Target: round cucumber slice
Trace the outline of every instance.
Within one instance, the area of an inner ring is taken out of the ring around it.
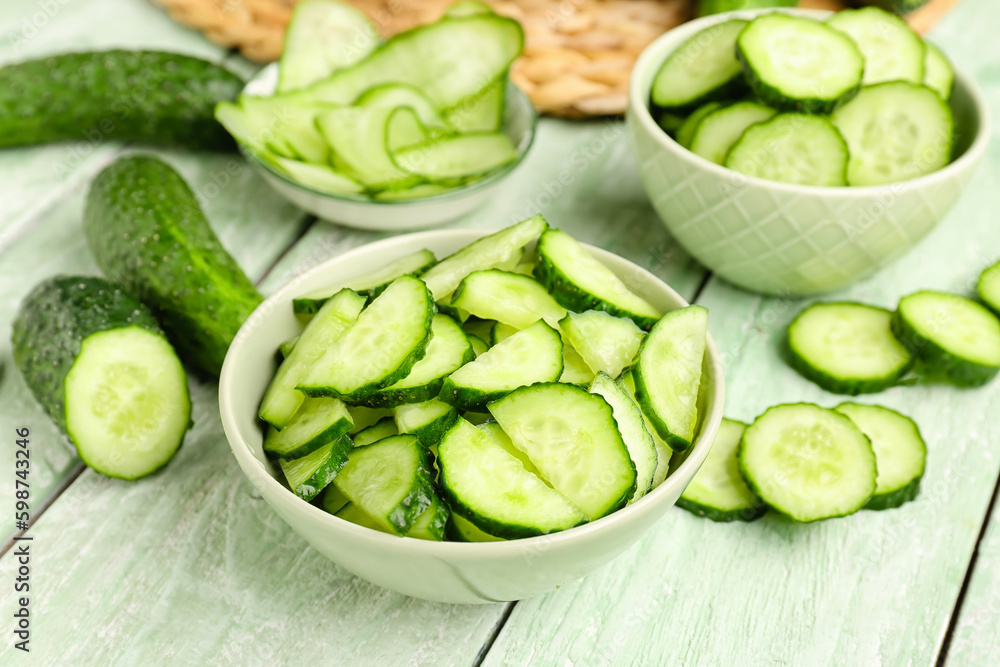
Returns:
[[[723,419],[718,434],[706,460],[678,501],[678,506],[694,514],[717,522],[752,521],[764,515],[768,508],[758,496],[748,487],[739,470],[738,453],[740,442],[747,425],[740,422]]]
[[[864,71],[863,84],[867,85],[890,81],[908,81],[921,84],[924,77],[925,48],[923,40],[905,21],[895,15],[875,7],[866,7],[861,9],[838,12],[828,19],[827,25],[849,36],[857,45],[864,57]]]
[[[682,146],[686,148],[690,148],[691,142],[702,120],[710,114],[724,106],[721,102],[715,101],[706,104],[693,111],[683,122],[677,131],[676,138],[677,142]]]
[[[690,145],[690,151],[717,164],[723,165],[731,147],[742,135],[747,128],[755,124],[768,120],[776,114],[775,110],[753,102],[748,101],[737,103],[710,113],[699,124]]]
[[[731,20],[711,26],[690,38],[681,45],[666,59],[655,77],[651,91],[652,103],[660,107],[672,110],[689,110],[714,99],[724,99],[734,96],[745,87],[739,62],[735,58],[734,47],[736,39],[748,22],[741,20]]]
[[[835,126],[826,118],[811,115],[786,113],[774,117],[768,121],[750,126],[730,150],[725,161],[726,167],[749,176],[795,184],[833,187],[846,185],[846,171],[849,157],[847,145]]]

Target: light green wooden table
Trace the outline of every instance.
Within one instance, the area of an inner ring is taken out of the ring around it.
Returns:
[[[640,543],[597,573],[546,596],[513,604],[450,606],[405,598],[356,579],[309,548],[256,495],[235,464],[219,423],[215,385],[194,384],[195,426],[178,456],[163,473],[134,484],[106,479],[84,468],[31,398],[10,358],[9,326],[18,302],[37,281],[60,272],[96,273],[80,230],[83,199],[89,179],[127,147],[81,143],[0,152],[0,505],[11,510],[0,531],[13,538],[15,427],[31,429],[31,655],[13,649],[18,562],[8,539],[0,566],[0,664],[287,665],[505,664],[570,665],[1000,665],[1000,508],[991,513],[1000,474],[1000,381],[973,392],[940,387],[896,389],[871,398],[914,416],[931,449],[921,497],[897,511],[870,512],[814,525],[796,525],[770,517],[749,525],[718,525],[672,509]],[[711,332],[725,357],[729,416],[748,421],[772,404],[802,399],[832,406],[840,401],[797,376],[779,360],[782,328],[805,303],[755,297],[714,279],[670,240],[645,200],[620,122],[579,124],[545,120],[531,157],[498,197],[460,226],[497,228],[541,210],[553,224],[638,262],[711,311]],[[282,201],[236,155],[163,154],[207,200],[207,212],[223,241],[265,293],[326,258],[379,237],[316,222]],[[254,67],[172,22],[146,0],[5,0],[0,6],[0,63],[69,50],[118,47],[159,48],[201,55],[248,74]],[[945,222],[914,251],[887,270],[839,295],[892,307],[900,296],[923,287],[969,292],[981,267],[1000,256],[1000,139],[995,139],[970,189]],[[965,0],[931,36],[981,84],[1000,122],[1000,50],[996,45],[997,0]]]

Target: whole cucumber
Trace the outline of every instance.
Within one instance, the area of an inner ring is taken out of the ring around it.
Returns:
[[[221,66],[195,57],[156,51],[112,50],[58,55],[0,67],[0,147],[17,146],[76,140],[96,143],[108,140],[203,150],[230,150],[235,147],[232,138],[213,117],[216,102],[235,99],[244,84],[239,77]]]
[[[92,253],[105,275],[121,283],[150,307],[185,362],[212,376],[218,376],[228,348],[241,325],[262,300],[262,296],[218,240],[189,186],[174,169],[156,157],[133,155],[119,159],[103,170],[90,186],[84,213],[84,230]]]

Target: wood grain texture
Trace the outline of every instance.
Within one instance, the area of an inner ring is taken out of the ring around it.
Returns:
[[[993,514],[983,541],[980,545],[978,556],[966,594],[948,653],[946,665],[950,667],[965,667],[969,665],[1000,665],[1000,565],[1000,515],[995,504]]]

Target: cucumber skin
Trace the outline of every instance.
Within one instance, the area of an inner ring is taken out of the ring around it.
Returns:
[[[123,327],[138,327],[165,338],[164,332],[148,309],[119,285],[97,277],[56,276],[37,285],[23,300],[12,325],[12,356],[33,395],[58,428],[69,437],[65,419],[65,379],[80,352],[84,340],[95,333]],[[190,413],[190,396],[186,396]]]
[[[108,51],[64,54],[0,67],[0,146],[16,146],[75,140],[100,141],[134,141],[152,145],[200,150],[229,151],[236,149],[234,140],[213,117],[216,102],[236,99],[244,84],[241,78],[219,65],[194,57],[155,51],[112,50]]]
[[[899,489],[880,495],[874,495],[863,507],[863,509],[877,511],[897,508],[906,503],[915,499],[919,496],[921,478],[917,478]]]
[[[268,449],[268,439],[266,435],[262,447],[266,456],[271,459],[282,458],[286,460],[294,460],[308,455],[329,443],[346,435],[353,425],[348,421],[342,419],[333,423],[326,429],[308,441],[291,450],[278,452]],[[268,427],[268,433],[273,432],[273,427]]]
[[[919,364],[917,370],[926,375],[930,375],[931,379],[942,378],[959,387],[973,388],[983,386],[994,378],[1000,371],[1000,367],[986,366],[957,357],[944,349],[931,340],[923,338],[898,310],[893,315],[891,322],[892,332],[900,342],[910,349]]]
[[[752,522],[762,517],[768,512],[769,508],[765,503],[761,506],[729,511],[721,510],[694,502],[681,497],[677,501],[677,506],[699,517],[706,518],[715,522],[726,523],[737,521],[744,522]]]
[[[410,432],[417,437],[420,443],[423,447],[428,448],[438,443],[446,432],[458,421],[459,416],[457,411],[453,409],[448,412],[425,424],[417,428]]]
[[[429,537],[418,536],[412,535],[413,531],[412,526],[405,536],[414,539],[421,539],[435,541],[443,541],[445,537],[447,526],[451,523],[449,520],[451,513],[449,507],[445,501],[438,496],[435,503],[433,500],[431,506],[425,511],[436,510],[427,529]]]
[[[313,475],[297,489],[291,489],[296,496],[308,502],[312,500],[328,486],[347,462],[353,446],[351,439],[345,434],[340,436],[334,445],[329,459],[315,471]],[[304,491],[311,488],[311,491]]]
[[[103,273],[118,280],[152,310],[184,361],[208,375],[217,377],[230,344],[242,324],[264,299],[217,238],[191,190],[181,176],[168,165],[155,157],[136,155],[119,159],[103,170],[92,183],[85,206],[84,227],[89,247]]]

